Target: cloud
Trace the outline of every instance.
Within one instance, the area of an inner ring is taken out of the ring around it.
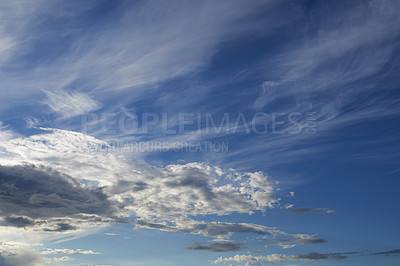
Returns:
[[[272,1],[245,4],[241,1],[219,2],[198,2],[189,4],[184,1],[157,2],[119,3],[103,17],[102,24],[88,20],[82,25],[81,17],[93,18],[102,3],[96,2],[79,3],[75,1],[56,4],[52,1],[40,0],[40,8],[25,1],[16,0],[3,2],[1,10],[0,49],[2,55],[0,59],[0,68],[7,68],[9,74],[2,84],[10,90],[0,92],[0,99],[12,99],[14,103],[6,102],[1,106],[3,110],[12,108],[17,104],[21,106],[29,105],[32,99],[41,99],[41,89],[47,90],[50,106],[63,118],[72,117],[97,107],[86,94],[93,96],[101,102],[109,102],[111,95],[125,103],[146,95],[149,90],[162,90],[160,83],[204,70],[218,51],[220,45],[227,41],[245,36],[259,35],[260,30],[263,35],[278,24],[287,23],[286,20],[278,23],[265,23],[271,20],[270,16],[252,16],[262,8],[269,7],[268,12],[273,16],[273,9],[277,4]],[[24,93],[17,93],[13,88],[24,88]],[[126,91],[135,91],[134,95],[128,95]],[[267,31],[265,25],[271,25]],[[66,93],[72,89],[75,93]],[[58,30],[53,30],[56,23]],[[78,100],[83,104],[77,105]],[[74,105],[68,106],[71,101]]]
[[[326,240],[321,238],[317,238],[311,235],[303,234],[292,234],[284,232],[278,231],[272,233],[273,237],[269,237],[265,238],[266,243],[265,247],[267,247],[271,245],[277,245],[281,247],[284,249],[292,248],[298,245],[299,244],[318,244],[327,243],[327,241]]]
[[[340,260],[348,257],[342,254],[348,254],[346,253],[330,253],[324,254],[313,252],[305,254],[286,255],[278,254],[272,254],[264,256],[242,255],[236,255],[232,257],[225,257],[227,258],[220,257],[216,260],[212,262],[215,264],[222,263],[236,262],[240,263],[245,262],[249,264],[256,263],[266,264],[273,263],[299,260],[304,261],[330,260]]]
[[[64,257],[58,257],[52,258],[52,261],[57,262],[65,262],[74,260],[75,259],[67,256],[62,256]]]
[[[97,215],[106,218],[112,216],[112,207],[105,194],[98,188],[95,189],[83,186],[77,181],[71,177],[47,167],[31,165],[0,166],[0,196],[2,203],[0,208],[1,218],[3,218],[2,225],[6,226],[23,227],[32,227],[36,230],[40,230],[54,232],[60,232],[78,229],[77,224],[71,224],[75,218],[81,221],[84,220],[83,214],[90,215]]]
[[[322,212],[331,213],[335,211],[325,208],[294,208],[290,208],[285,211],[292,213],[298,213],[298,214],[314,212]]]
[[[44,102],[52,111],[57,113],[62,119],[69,118],[87,113],[96,110],[102,105],[91,98],[87,94],[79,92],[58,90],[54,91],[50,91],[44,90],[46,94],[47,98]]]
[[[142,229],[140,228],[151,229],[157,229],[162,231],[177,232],[189,233],[196,234],[200,234],[209,237],[220,239],[228,239],[234,233],[250,233],[260,235],[266,235],[277,232],[277,230],[268,228],[268,227],[260,225],[247,223],[237,223],[215,222],[201,222],[186,218],[172,220],[173,225],[169,225],[171,221],[167,222],[157,222],[159,223],[150,222],[140,219],[136,221],[136,229]]]
[[[15,133],[11,130],[5,125],[0,121],[0,142],[9,140],[9,139],[13,138],[13,135],[15,138]]]
[[[78,263],[80,264],[75,264],[72,266],[111,266],[113,265],[105,264],[92,264],[82,263]]]
[[[319,238],[314,238],[310,237],[312,238],[304,238],[295,240],[296,242],[304,244],[314,244],[327,243],[327,241],[323,239]]]
[[[394,115],[399,116],[398,99],[391,96],[396,93],[394,82],[397,76],[396,70],[387,66],[396,65],[398,45],[395,40],[399,38],[400,20],[393,10],[400,7],[398,2],[373,0],[360,2],[346,2],[339,10],[335,3],[317,4],[312,7],[299,7],[299,13],[305,16],[297,21],[296,28],[307,29],[299,35],[291,34],[287,42],[279,51],[267,55],[251,69],[245,70],[254,75],[261,74],[264,78],[258,85],[259,93],[247,107],[261,112],[293,114],[297,112],[304,115],[298,121],[303,134],[269,135],[268,142],[262,137],[242,140],[234,155],[228,154],[227,161],[232,160],[236,165],[240,163],[257,167],[264,163],[264,157],[255,155],[267,153],[270,159],[268,164],[283,166],[289,161],[297,161],[304,160],[305,156],[311,156],[338,145],[336,130],[362,122],[383,117],[390,118]],[[360,153],[350,159],[382,159],[388,152]],[[316,134],[308,134],[306,113],[315,113]],[[334,140],[332,145],[326,142],[321,136],[328,136]],[[286,132],[291,128],[282,126]],[[387,137],[381,142],[388,143]],[[361,96],[364,100],[359,102]]]
[[[277,201],[275,197],[273,183],[268,176],[261,172],[248,172],[242,173],[232,170],[223,170],[218,167],[201,163],[173,164],[160,168],[149,165],[142,161],[132,162],[110,149],[107,143],[80,133],[62,130],[39,128],[46,133],[31,136],[27,138],[20,137],[0,143],[0,147],[5,151],[0,158],[0,162],[8,166],[1,166],[0,170],[4,203],[1,207],[3,211],[4,225],[39,228],[47,232],[59,232],[79,229],[82,221],[105,223],[112,221],[124,222],[124,218],[132,216],[137,217],[136,228],[149,228],[167,231],[185,232],[223,239],[228,238],[233,233],[242,233],[267,234],[269,228],[259,225],[242,223],[242,224],[195,221],[192,217],[209,214],[226,215],[233,213],[253,213],[257,211],[264,212],[269,208],[273,208]],[[20,198],[27,199],[21,202]]]
[[[323,254],[314,252],[310,252],[310,253],[299,255],[294,255],[293,258],[295,259],[299,259],[307,261],[310,260],[326,260],[330,259],[339,260],[347,258],[347,256],[343,255],[340,253],[335,253]]]
[[[318,25],[316,29],[303,36],[308,41],[300,45],[295,45],[282,53],[275,62],[275,69],[283,74],[280,84],[291,91],[280,90],[280,96],[287,93],[300,93],[306,91],[324,90],[346,84],[374,74],[380,70],[390,59],[394,46],[384,45],[397,37],[392,32],[397,32],[400,27],[400,21],[393,10],[394,6],[399,7],[398,3],[374,1],[370,1],[362,3],[348,3],[348,8],[341,12],[332,13],[328,5],[314,7],[318,12],[312,17],[325,23]],[[363,38],[365,33],[370,32],[371,28],[375,29],[368,39]],[[296,88],[290,88],[287,84],[294,81],[298,82]],[[381,51],[376,51],[374,47],[380,47]],[[370,16],[365,16],[365,12],[369,12]],[[347,64],[343,64],[343,60],[347,60]]]
[[[278,245],[282,247],[282,249],[287,249],[292,248],[296,246],[296,244],[287,244],[279,243]]]
[[[0,244],[0,265],[15,266],[25,265],[30,266],[41,266],[46,264],[46,260],[39,253],[34,250],[28,245],[23,243],[17,242],[6,242],[2,241]]]
[[[66,231],[73,230],[77,229],[77,227],[73,225],[68,224],[68,223],[63,222],[61,223],[57,223],[52,227],[54,228],[44,228],[43,231],[50,232],[62,232]]]
[[[400,254],[400,249],[396,249],[387,251],[373,253],[370,255],[395,255]]]
[[[213,261],[214,264],[231,262],[236,262],[241,263],[239,262],[258,263],[266,262],[270,263],[279,262],[283,262],[288,260],[288,256],[279,254],[270,254],[272,255],[263,256],[243,255],[236,255],[232,257],[222,258],[224,257],[219,257],[217,260]]]
[[[1,86],[9,89],[0,91],[3,109],[31,104],[42,97],[40,89],[48,88],[46,105],[61,118],[72,118],[100,107],[99,101],[107,102],[110,97],[123,98],[128,92],[135,92],[123,102],[130,102],[132,98],[138,99],[149,93],[147,89],[162,90],[165,86],[156,86],[163,82],[202,70],[206,67],[223,43],[257,32],[272,23],[249,22],[247,18],[261,10],[261,4],[233,2],[221,3],[206,2],[191,4],[180,2],[150,4],[146,2],[115,7],[121,15],[113,21],[103,17],[104,22],[92,26],[96,34],[90,34],[80,25],[63,22],[89,17],[89,10],[98,9],[90,3],[79,7],[56,8],[47,1],[31,4],[19,1],[6,1],[1,4],[0,57],[1,70],[7,72]],[[122,220],[127,217],[136,217],[136,228],[149,228],[167,231],[192,233],[220,239],[228,239],[232,233],[252,233],[262,237],[271,237],[272,229],[261,225],[241,223],[199,221],[203,215],[228,215],[234,213],[264,212],[278,202],[274,192],[275,186],[270,177],[262,172],[242,173],[232,170],[218,171],[216,167],[197,163],[156,167],[101,149],[109,144],[82,134],[59,130],[47,130],[46,134],[11,139],[10,134],[0,134],[0,145],[2,170],[0,194],[5,203],[1,208],[1,230],[42,231],[48,234],[76,231],[86,222],[106,223],[116,216]],[[279,77],[262,83],[263,91],[254,104],[255,109],[269,108],[271,104],[286,97],[298,100],[292,112],[310,106],[307,100],[314,90],[325,91],[378,73],[391,59],[395,48],[384,44],[387,40],[399,37],[388,33],[398,32],[399,22],[395,10],[386,3],[378,6],[376,0],[357,8],[349,8],[338,19],[330,17],[329,24],[316,23],[318,29],[303,42],[293,41],[295,46],[283,51],[272,63],[275,71],[265,71],[269,75]],[[320,120],[324,122],[333,120],[341,114],[343,105],[350,105],[359,93],[345,93],[316,106]],[[41,40],[61,40],[61,35],[66,37],[59,50],[43,53],[31,47],[43,47]],[[318,238],[299,238],[292,234],[290,243],[282,242],[282,247],[294,246],[292,242],[305,244],[322,243],[326,240]],[[284,150],[292,147],[273,140],[261,146],[257,137],[258,149],[265,151],[263,159],[276,150],[264,148],[267,144]],[[329,209],[298,208],[289,211],[294,213],[323,212]],[[56,25],[69,25],[54,32],[48,30],[49,16]],[[372,114],[356,112],[350,119],[366,117]],[[236,157],[252,160],[250,156],[236,153]],[[370,14],[365,23],[359,14]],[[254,151],[247,141],[242,141],[248,150]],[[27,125],[38,124],[32,118]],[[318,257],[316,253],[301,256]],[[302,159],[295,151],[290,154]],[[325,15],[330,12],[310,12]],[[65,186],[65,191],[53,188]],[[269,12],[259,17],[270,17]],[[382,103],[377,106],[395,106]],[[299,86],[302,95],[296,94]]]
[[[93,255],[100,254],[102,253],[91,251],[93,250],[89,250],[75,249],[76,250],[70,249],[53,249],[47,248],[46,250],[41,252],[41,254],[47,255],[52,254],[52,255],[54,254],[73,255]]]
[[[204,215],[228,215],[234,213],[251,214],[255,212],[265,212],[270,208],[274,208],[278,201],[275,196],[275,184],[268,175],[261,172],[239,172],[232,169],[224,169],[204,163],[170,164],[163,167],[152,166],[142,161],[132,161],[110,148],[107,143],[84,134],[63,130],[40,128],[41,133],[27,137],[16,137],[0,143],[1,154],[0,161],[0,193],[3,203],[0,207],[2,220],[0,226],[28,232],[41,232],[58,240],[65,240],[65,233],[73,232],[73,237],[79,237],[89,228],[110,224],[111,222],[122,223],[131,222],[136,230],[145,229],[200,235],[218,240],[228,240],[235,234],[254,234],[272,244],[284,246],[313,243],[323,243],[324,240],[305,234],[294,234],[283,232],[276,228],[252,223],[237,223],[199,220]],[[188,248],[194,250],[206,250],[216,252],[233,251],[245,248],[241,243],[226,242],[205,245],[198,243]],[[76,250],[48,250],[43,252],[69,255],[84,251]],[[286,258],[273,256],[270,260]]]
[[[4,218],[4,220],[3,225],[10,226],[18,227],[22,227],[33,226],[35,223],[36,222],[32,219],[28,217],[18,216],[8,216]]]
[[[224,242],[219,242],[217,243],[208,244],[196,243],[191,246],[186,248],[186,249],[193,250],[202,250],[216,252],[220,252],[237,251],[243,249],[244,245],[242,243]]]

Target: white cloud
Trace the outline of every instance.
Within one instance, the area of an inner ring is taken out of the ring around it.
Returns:
[[[108,144],[89,136],[79,133],[62,130],[52,130],[52,132],[32,136],[28,138],[18,138],[0,143],[0,147],[4,148],[10,155],[1,157],[0,162],[8,164],[13,164],[26,162],[45,165],[69,175],[78,180],[88,180],[108,186],[107,191],[126,204],[126,208],[131,210],[141,217],[148,217],[155,216],[166,217],[185,214],[189,215],[208,214],[228,214],[232,212],[249,213],[257,210],[262,211],[276,203],[273,190],[272,184],[267,176],[260,172],[248,173],[240,173],[230,170],[223,172],[220,168],[200,163],[191,163],[184,165],[169,165],[163,168],[155,168],[143,162],[130,162],[122,156],[107,149]],[[129,201],[136,202],[132,206]]]
[[[264,211],[268,208],[272,208],[277,201],[274,195],[274,189],[268,176],[260,172],[248,173],[240,173],[233,170],[227,170],[201,163],[190,163],[183,165],[170,165],[160,168],[149,165],[142,161],[132,162],[123,156],[108,149],[108,144],[89,136],[79,133],[62,130],[50,129],[41,129],[49,132],[25,138],[15,138],[0,143],[0,148],[4,150],[0,157],[0,163],[16,171],[18,165],[29,163],[38,166],[37,170],[52,169],[69,176],[77,182],[84,183],[88,189],[104,186],[103,191],[109,198],[110,202],[118,205],[118,213],[113,213],[122,217],[133,215],[141,219],[142,224],[138,223],[137,228],[143,227],[156,228],[158,224],[159,229],[182,232],[190,232],[220,238],[229,237],[231,231],[237,232],[263,233],[267,230],[264,226],[240,224],[225,224],[198,222],[187,217],[210,214],[225,215],[235,212],[240,213],[252,213],[256,211]],[[83,208],[70,204],[69,208],[49,210],[47,214],[56,213],[58,217],[61,211],[69,210],[77,214],[76,208]],[[13,224],[30,225],[32,221],[23,217],[17,217],[11,221]],[[58,173],[53,173],[48,178],[56,182],[62,182]],[[159,224],[165,224],[168,220],[169,225],[161,228]],[[55,232],[62,229],[58,227],[54,227]],[[25,172],[26,168],[20,167],[21,171]],[[78,224],[71,220],[73,226]],[[40,218],[36,213],[35,219]]]
[[[135,229],[150,229],[173,232],[187,233],[209,237],[215,240],[228,240],[234,234],[256,234],[272,244],[279,245],[281,238],[291,242],[284,245],[294,245],[297,239],[309,239],[313,237],[303,234],[291,234],[267,226],[249,223],[213,222],[198,220],[204,215],[227,215],[233,213],[245,213],[264,212],[269,208],[273,208],[278,202],[274,194],[274,184],[267,175],[261,172],[247,172],[243,173],[202,163],[173,164],[162,167],[152,166],[142,161],[133,161],[109,147],[107,143],[85,134],[63,130],[40,128],[43,133],[26,137],[12,137],[4,141],[0,141],[0,170],[4,173],[1,182],[23,182],[33,179],[41,186],[32,186],[31,190],[25,191],[23,186],[17,186],[19,195],[24,193],[31,199],[28,206],[20,206],[18,216],[10,206],[16,202],[10,198],[2,213],[0,231],[9,232],[1,235],[8,239],[15,237],[20,240],[32,233],[32,239],[28,238],[30,243],[34,240],[51,239],[55,241],[64,241],[87,234],[106,226],[111,222],[126,222],[125,217],[135,217]],[[92,250],[47,249],[41,254],[96,254]],[[82,204],[76,204],[76,197],[80,197]],[[59,196],[66,192],[73,197]],[[18,173],[18,179],[11,179],[10,175],[14,176]],[[280,259],[273,255],[269,260]],[[35,208],[43,205],[47,208]]]
[[[96,110],[102,105],[91,98],[87,94],[79,92],[58,90],[50,91],[44,90],[47,96],[47,98],[44,102],[51,110],[55,112],[63,118],[68,118],[80,115]]]
[[[75,249],[76,250],[68,249],[53,249],[47,248],[46,250],[41,252],[41,254],[47,255],[52,254],[57,254],[74,255],[78,255],[76,254],[83,255],[91,255],[100,254],[102,253],[91,251],[93,250],[89,250]]]
[[[282,247],[282,249],[287,249],[292,248],[296,246],[296,244],[287,244],[279,243],[278,245]]]
[[[0,244],[0,265],[15,266],[25,265],[30,266],[41,266],[46,264],[46,260],[36,251],[31,248],[30,246],[25,243],[18,242],[12,241],[6,242],[2,241]]]
[[[64,257],[58,257],[52,258],[52,261],[57,262],[65,262],[74,260],[75,259],[67,256],[62,256]]]
[[[50,105],[64,117],[70,117],[81,111],[92,110],[96,105],[87,103],[83,106],[75,105],[75,110],[56,96],[57,90],[67,91],[71,88],[82,93],[87,93],[104,103],[109,100],[111,91],[121,102],[145,96],[151,89],[162,89],[157,85],[161,82],[185,75],[195,73],[205,68],[217,52],[221,43],[238,37],[268,32],[264,25],[276,25],[264,23],[254,23],[253,18],[269,20],[269,16],[259,17],[251,16],[262,7],[271,7],[275,5],[273,1],[245,3],[241,1],[218,2],[208,1],[189,3],[185,1],[153,2],[140,2],[117,7],[118,19],[108,21],[106,16],[104,23],[93,24],[91,33],[81,26],[62,22],[67,21],[75,21],[96,9],[98,2],[88,2],[84,4],[54,3],[54,1],[43,0],[38,4],[15,0],[2,3],[1,13],[3,29],[0,29],[0,48],[6,51],[7,59],[16,66],[1,83],[8,90],[0,90],[0,98],[9,100],[1,106],[2,110],[20,105],[26,106],[42,97],[41,90],[46,89],[51,98]],[[43,39],[59,40],[60,54],[42,53],[40,49]],[[58,31],[53,31],[49,21],[55,20],[66,26]],[[36,62],[25,61],[21,54],[27,55],[44,56]],[[127,98],[126,90],[136,92]],[[66,97],[74,99],[78,95],[70,95]],[[56,106],[59,101],[63,107]]]
[[[216,260],[212,262],[213,264],[233,262],[244,263],[248,265],[255,263],[264,264],[276,263],[288,261],[294,261],[299,260],[304,261],[331,260],[339,260],[347,258],[345,255],[350,253],[329,253],[325,254],[310,252],[311,253],[303,254],[286,255],[280,254],[272,254],[263,256],[243,255],[236,255],[232,257],[220,257]]]
[[[261,262],[270,262],[268,263],[282,262],[287,261],[290,257],[285,255],[279,254],[270,254],[272,255],[263,256],[243,255],[236,255],[232,257],[228,257],[226,258],[220,257],[212,263],[217,264],[222,262],[226,263],[227,262],[239,262],[237,263],[246,262],[254,263]]]
[[[15,138],[15,133],[6,126],[5,127],[1,121],[0,123],[0,141],[6,141],[12,139],[14,136]]]

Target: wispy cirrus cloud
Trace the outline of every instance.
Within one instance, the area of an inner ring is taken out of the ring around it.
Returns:
[[[325,208],[289,208],[285,211],[292,213],[302,214],[303,213],[320,212],[332,213],[336,211]]]
[[[68,92],[63,90],[50,91],[44,90],[45,95],[46,94],[47,98],[44,102],[51,110],[59,115],[63,119],[74,117],[80,115],[96,110],[101,107],[100,103],[94,100],[84,93],[71,91]]]
[[[267,140],[262,135],[250,140],[231,157],[248,154],[257,154],[268,150],[272,156],[271,164],[283,165],[288,161],[297,161],[331,147],[320,138],[333,136],[334,132],[358,123],[386,118],[397,117],[399,113],[397,97],[389,96],[397,94],[394,89],[398,86],[391,83],[397,73],[392,66],[396,65],[398,45],[396,40],[399,36],[400,22],[394,10],[399,8],[398,3],[391,1],[368,1],[364,2],[345,2],[347,7],[339,12],[332,12],[336,4],[317,4],[310,9],[308,18],[298,27],[305,32],[299,36],[292,36],[286,46],[258,61],[253,68],[246,70],[264,77],[258,88],[260,94],[249,104],[249,108],[255,111],[291,113],[303,113],[311,112],[315,114],[318,135],[307,134],[278,136],[269,135]],[[258,165],[258,156],[253,159],[244,159],[244,163]],[[366,159],[375,159],[383,155],[371,153]],[[308,122],[303,118],[296,121],[303,126]],[[318,145],[320,140],[325,145]],[[385,144],[386,139],[380,141]]]
[[[60,90],[74,90],[80,93],[64,95],[66,99],[73,100],[77,97],[84,98],[83,93],[89,93],[94,101],[108,103],[110,98],[118,99],[120,105],[146,96],[148,91],[162,90],[159,83],[201,71],[206,68],[218,50],[221,43],[243,36],[252,36],[261,30],[266,35],[270,30],[258,26],[253,20],[260,7],[270,7],[272,12],[276,4],[272,1],[245,4],[241,1],[225,2],[197,2],[189,4],[184,1],[172,1],[167,4],[162,1],[153,2],[115,3],[109,14],[117,14],[118,19],[104,14],[102,22],[88,25],[81,18],[93,18],[93,12],[100,3],[93,2],[79,3],[74,1],[56,4],[52,1],[42,0],[39,8],[24,1],[7,1],[2,4],[4,28],[1,32],[3,50],[8,63],[0,65],[8,74],[0,85],[9,89],[0,91],[1,99],[7,97],[8,101],[3,101],[2,110],[20,105],[29,106],[31,98],[42,99],[41,90],[47,90],[50,97],[51,108],[59,111],[62,116],[69,117],[81,111],[91,109],[95,106],[93,102],[84,104],[75,109],[68,107],[68,103],[53,94]],[[12,88],[17,88],[24,91],[23,97]],[[261,21],[267,21],[270,17],[256,17]],[[55,24],[63,26],[57,30],[53,29]],[[53,100],[61,103],[62,107],[53,103]],[[135,91],[135,95],[125,93]],[[47,47],[46,53],[41,47]],[[271,28],[279,25],[271,24]]]
[[[380,252],[376,252],[369,255],[395,255],[400,254],[400,249],[395,249],[393,250],[384,251]]]

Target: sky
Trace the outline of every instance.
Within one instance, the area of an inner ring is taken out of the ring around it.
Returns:
[[[177,1],[43,0],[3,0],[0,4],[0,265],[113,265],[117,266],[186,265],[368,266],[400,264],[400,192],[400,91],[400,15],[400,2],[393,0],[338,1],[284,0]]]

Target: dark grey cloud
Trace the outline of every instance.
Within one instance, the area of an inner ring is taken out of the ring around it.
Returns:
[[[332,260],[339,260],[347,258],[348,257],[343,254],[345,253],[332,253],[324,254],[313,252],[309,252],[311,253],[304,254],[300,254],[294,255],[295,260],[296,259],[309,260]]]
[[[393,255],[400,254],[400,249],[396,249],[387,251],[373,253],[370,255]]]
[[[303,239],[299,239],[295,240],[296,242],[304,244],[314,244],[327,243],[327,241],[323,239],[319,238],[307,238]]]
[[[174,227],[163,224],[157,223],[149,222],[142,220],[138,220],[135,222],[137,226],[138,225],[142,226],[146,228],[153,229],[171,229],[171,231],[172,231]]]
[[[224,223],[210,223],[212,224],[207,224],[206,228],[208,232],[212,235],[222,235],[233,232],[234,233],[252,233],[260,235],[265,235],[269,233],[263,229],[260,228],[251,224],[246,224]]]
[[[20,227],[24,227],[36,225],[34,220],[29,218],[30,217],[16,216],[7,216],[9,217],[5,217],[3,223],[0,224],[6,226]]]
[[[185,249],[194,250],[202,250],[214,252],[220,252],[237,251],[243,249],[244,247],[243,243],[223,242],[219,242],[217,243],[207,244],[197,243]]]
[[[129,192],[135,192],[144,190],[148,188],[148,184],[144,182],[140,182],[125,180],[118,180],[117,183],[106,189],[112,194],[117,194]]]
[[[327,243],[328,241],[324,239],[320,238],[316,238],[309,235],[305,237],[304,235],[291,234],[287,234],[284,238],[277,238],[267,239],[265,243],[266,243],[266,246],[275,245],[279,244],[277,245],[284,247],[293,247],[297,245],[298,244],[318,244]]]
[[[329,212],[330,210],[326,208],[289,208],[291,209],[287,209],[287,212],[293,213],[297,213],[301,214],[301,213],[318,212]]]
[[[18,227],[43,226],[45,231],[64,231],[76,229],[74,225],[59,219],[57,223],[48,228],[46,221],[56,218],[72,218],[76,215],[80,220],[84,220],[83,214],[105,217],[112,217],[112,213],[113,207],[105,194],[98,188],[95,189],[83,186],[74,179],[49,168],[31,165],[21,165],[17,166],[0,166],[0,202],[1,200],[0,211],[1,225]]]
[[[70,230],[74,230],[78,228],[77,227],[67,223],[58,223],[54,225],[57,227],[53,228],[44,228],[43,231],[52,232],[62,232]]]
[[[169,174],[169,176],[177,178],[177,180],[169,181],[165,183],[168,187],[174,187],[172,188],[181,187],[189,187],[193,189],[197,189],[201,193],[204,198],[208,200],[212,200],[215,196],[211,189],[209,185],[209,176],[204,172],[197,169],[183,168],[179,174]]]
[[[151,222],[139,219],[135,223],[139,228],[156,229],[174,232],[193,233],[197,234],[200,233],[206,236],[218,238],[222,238],[228,236],[232,233],[252,233],[260,235],[265,235],[269,234],[268,229],[263,226],[260,226],[255,224],[235,223],[213,222],[209,223],[188,221],[174,225],[170,225],[165,223],[159,223]]]

